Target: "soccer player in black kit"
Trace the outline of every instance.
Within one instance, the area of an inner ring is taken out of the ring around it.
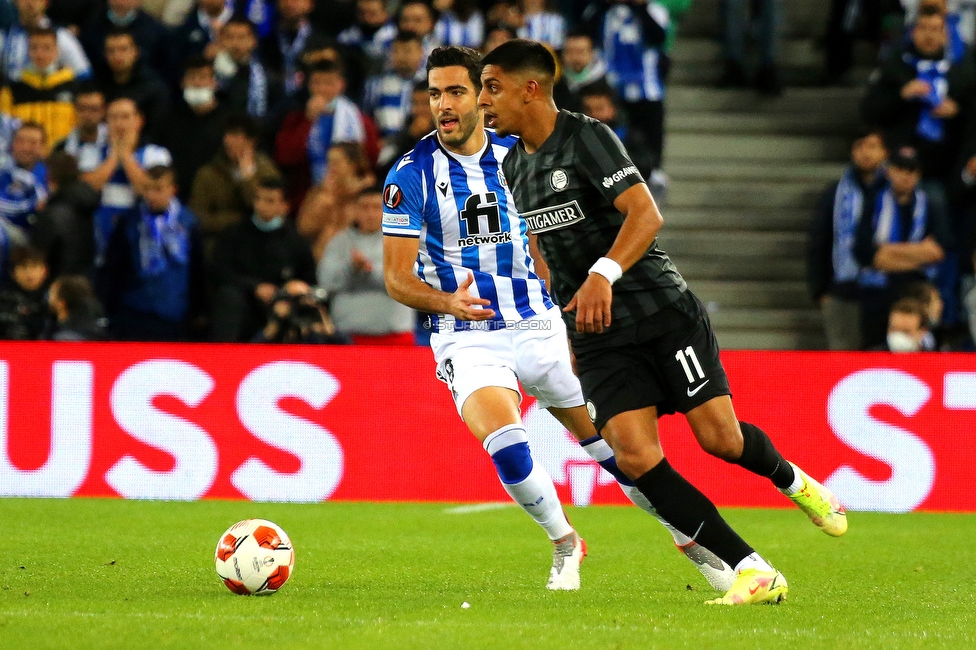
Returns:
[[[617,137],[606,125],[587,117],[557,109],[552,98],[556,61],[540,43],[516,39],[500,46],[484,57],[480,101],[489,124],[501,135],[515,134],[522,138],[505,159],[502,173],[551,273],[550,292],[563,309],[590,417],[615,453],[618,466],[668,521],[737,570],[736,580],[725,595],[709,604],[779,603],[787,594],[787,581],[730,528],[707,497],[677,473],[664,458],[658,435],[657,418],[676,411],[685,415],[700,445],[709,453],[769,479],[829,535],[840,536],[847,530],[846,512],[830,492],[780,455],[766,434],[754,425],[738,421],[732,406],[729,387],[706,311],[655,239],[663,221],[645,183]]]

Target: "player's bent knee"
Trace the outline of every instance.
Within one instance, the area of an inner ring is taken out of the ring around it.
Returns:
[[[697,436],[701,446],[707,453],[729,462],[733,462],[741,456],[743,443],[741,433],[735,426],[723,425],[714,427],[708,427]]]
[[[528,444],[528,439],[524,428],[519,425],[514,425],[502,428],[488,436],[484,443],[485,449],[489,454],[502,482],[509,485],[520,483],[529,476],[533,468],[533,463]]]

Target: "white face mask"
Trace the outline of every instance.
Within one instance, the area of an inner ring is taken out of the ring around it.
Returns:
[[[214,60],[214,69],[217,76],[222,79],[233,77],[236,73],[238,69],[238,65],[227,51],[223,50],[217,54]]]
[[[903,332],[897,331],[887,333],[887,344],[890,351],[895,352],[914,352],[919,351],[919,343],[909,335]]]
[[[184,89],[183,94],[184,99],[190,107],[198,107],[207,105],[213,102],[214,98],[214,91],[210,88],[199,88],[189,87]]]

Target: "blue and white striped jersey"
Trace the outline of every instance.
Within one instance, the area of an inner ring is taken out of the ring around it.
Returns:
[[[33,173],[24,169],[14,167],[0,172],[0,218],[26,232],[33,228],[36,213],[41,203],[46,200],[47,194],[42,184],[38,181]]]
[[[477,49],[481,46],[484,40],[485,25],[483,15],[477,11],[473,12],[467,20],[463,20],[451,11],[444,11],[439,17],[433,32],[437,43],[442,46],[464,46]]]
[[[519,38],[538,41],[548,44],[553,48],[559,50],[563,48],[566,29],[566,22],[563,16],[554,12],[540,12],[524,16],[524,24],[516,31]]]
[[[469,157],[449,152],[439,143],[436,132],[425,136],[412,151],[402,157],[388,175],[384,192],[383,235],[420,238],[420,250],[414,269],[419,278],[435,289],[453,293],[472,271],[474,278],[470,293],[490,301],[494,319],[480,322],[458,321],[451,315],[437,315],[432,320],[433,331],[458,331],[476,329],[503,329],[506,321],[520,321],[543,313],[553,306],[542,282],[536,274],[529,251],[526,225],[518,213],[510,190],[502,173],[502,162],[517,140],[513,137],[503,138],[486,129],[487,141],[483,150]]]
[[[602,26],[602,57],[608,68],[607,79],[625,102],[650,101],[663,101],[665,92],[663,67],[667,60],[661,49],[664,31],[669,23],[668,11],[657,3],[649,3],[646,8],[614,3],[605,13]],[[648,19],[656,24],[655,30],[661,30],[662,42],[654,47],[648,42],[650,35],[646,33]]]

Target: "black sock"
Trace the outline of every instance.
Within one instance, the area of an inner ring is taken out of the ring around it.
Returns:
[[[680,531],[714,553],[733,568],[744,558],[753,552],[752,548],[728,525],[708,498],[673,469],[666,458],[635,481],[636,486],[655,508],[660,516]]]
[[[766,434],[760,429],[754,425],[740,421],[740,426],[743,437],[743,451],[739,459],[734,462],[747,470],[756,474],[770,479],[777,488],[784,489],[790,486],[796,477],[792,467],[776,449]]]

